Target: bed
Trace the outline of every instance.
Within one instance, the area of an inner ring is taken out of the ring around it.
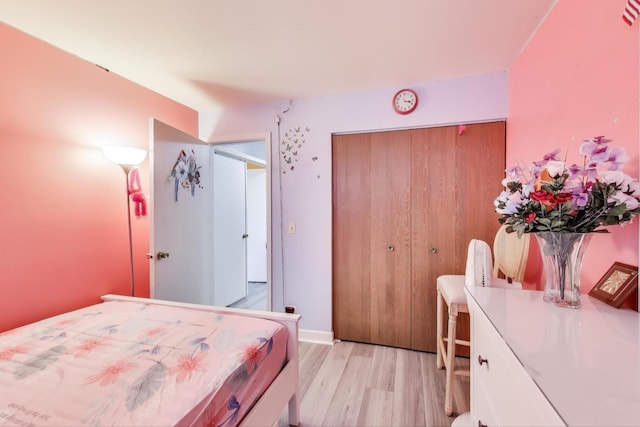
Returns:
[[[289,425],[297,425],[299,420],[298,315],[225,308],[105,294],[100,303],[14,329],[0,334],[0,426],[79,426],[84,425],[157,426],[263,426],[276,424],[288,404]]]

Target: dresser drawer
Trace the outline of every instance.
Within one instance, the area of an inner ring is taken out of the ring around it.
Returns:
[[[501,424],[495,419],[495,414],[496,412],[489,401],[487,393],[480,382],[476,381],[471,384],[473,400],[472,398],[471,403],[472,427],[481,426],[497,426]]]
[[[493,326],[479,309],[470,304],[470,309],[472,321],[471,362],[472,401],[487,401],[481,405],[490,408],[493,412],[492,417],[482,414],[474,416],[472,407],[472,417],[476,426],[478,420],[488,426],[492,426],[481,417],[496,423],[495,425],[514,426],[563,426],[564,423],[497,332]],[[484,392],[484,396],[479,395]]]

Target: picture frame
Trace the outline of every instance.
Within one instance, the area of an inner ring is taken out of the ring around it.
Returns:
[[[633,266],[619,262],[615,262],[591,290],[589,295],[618,309],[631,293],[638,288],[638,267]]]

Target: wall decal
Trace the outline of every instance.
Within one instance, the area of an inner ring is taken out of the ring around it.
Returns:
[[[321,174],[317,173],[317,168],[316,170],[314,166],[314,170],[316,173],[316,178],[319,179],[320,179],[320,175]],[[312,161],[315,162],[319,159],[317,158],[319,157],[315,156],[313,158],[312,156]]]
[[[281,152],[282,158],[286,164],[282,171],[283,174],[286,174],[288,168],[291,172],[295,170],[295,163],[299,161],[298,157],[302,148],[306,141],[305,136],[312,130],[308,127],[303,128],[301,126],[290,129],[284,134],[284,138],[281,142]]]
[[[201,189],[204,188],[201,184],[200,177],[200,170],[201,166],[198,166],[195,153],[192,149],[188,157],[187,156],[184,150],[181,150],[177,159],[173,167],[168,176],[168,180],[174,179],[175,202],[178,202],[178,191],[181,186],[184,189],[190,190],[192,196],[195,196],[195,188],[197,187]]]

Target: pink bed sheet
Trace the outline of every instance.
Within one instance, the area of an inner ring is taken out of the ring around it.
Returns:
[[[133,302],[105,302],[28,325],[0,334],[0,425],[5,426],[110,426],[223,426],[236,425],[277,375],[285,362],[287,331],[280,323],[260,319]]]

